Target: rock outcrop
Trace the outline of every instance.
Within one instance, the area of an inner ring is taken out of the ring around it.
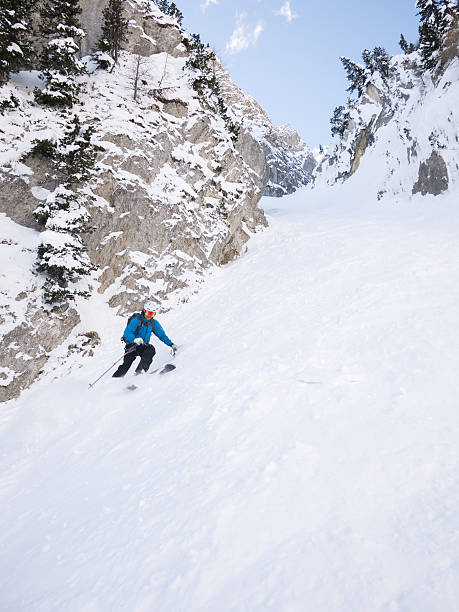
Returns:
[[[26,320],[4,335],[2,339],[2,367],[0,373],[0,402],[6,401],[19,395],[22,390],[30,386],[41,372],[47,361],[50,352],[60,345],[63,339],[68,337],[71,332],[80,320],[77,310],[66,305],[56,307],[50,311],[40,308],[36,301],[31,301],[29,296],[20,294],[17,299],[28,300]]]
[[[265,153],[267,162],[270,172],[265,195],[273,197],[280,197],[294,192],[299,188],[306,185],[311,181],[313,171],[317,164],[314,156],[308,146],[302,141],[297,133],[288,124],[277,128],[271,128],[260,142]]]
[[[275,197],[280,197],[294,192],[299,188],[308,184],[311,180],[313,171],[317,163],[312,152],[296,131],[288,125],[278,127],[273,125],[268,115],[256,101],[249,95],[243,92],[230,78],[228,74],[218,63],[216,68],[225,101],[230,108],[236,121],[240,123],[244,132],[249,134],[257,141],[264,151],[268,175],[264,195]]]
[[[128,51],[147,57],[155,53],[166,52],[173,57],[182,57],[186,56],[186,50],[182,43],[183,39],[183,33],[175,19],[165,15],[149,0],[127,0],[124,4],[125,17],[129,23],[127,38],[124,48]],[[94,50],[101,35],[102,13],[109,0],[80,0],[82,10],[81,17],[81,22],[86,34],[82,42],[81,50],[83,56],[89,54]]]
[[[431,194],[436,196],[448,189],[449,182],[447,166],[441,155],[433,150],[430,156],[426,161],[420,163],[418,179],[413,187],[412,194],[419,193],[423,195]]]
[[[457,101],[459,94],[459,62],[457,58],[453,58],[438,67],[434,74],[421,71],[418,52],[407,55],[395,56],[391,61],[391,77],[383,80],[377,72],[363,94],[352,106],[341,142],[325,156],[314,173],[314,185],[325,183],[330,185],[359,174],[361,167],[365,164],[365,174],[372,177],[367,187],[381,200],[387,195],[409,197],[413,194],[438,195],[447,190],[453,177],[457,177],[459,170],[457,160],[458,145],[455,127],[459,121]]]

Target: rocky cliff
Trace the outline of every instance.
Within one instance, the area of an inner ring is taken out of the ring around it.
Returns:
[[[152,3],[127,1],[130,32],[128,47],[113,73],[97,70],[89,64],[80,104],[69,110],[56,111],[35,104],[31,91],[38,82],[35,73],[18,75],[7,86],[20,102],[18,109],[8,111],[0,124],[0,211],[4,214],[2,227],[7,237],[1,244],[6,260],[21,262],[21,282],[6,282],[2,294],[1,329],[4,349],[0,377],[0,400],[12,398],[37,378],[52,352],[66,339],[73,347],[76,334],[90,332],[79,327],[80,297],[74,305],[46,307],[42,301],[43,277],[33,269],[40,232],[32,213],[56,186],[59,177],[46,157],[31,153],[34,140],[59,140],[75,113],[84,126],[94,126],[93,142],[98,152],[95,174],[79,188],[90,214],[92,231],[83,236],[94,270],[87,287],[92,295],[98,294],[119,314],[136,311],[147,297],[155,300],[162,311],[173,307],[198,287],[205,269],[228,262],[240,254],[251,233],[267,223],[257,204],[266,187],[267,169],[263,150],[247,131],[234,144],[222,118],[191,89],[189,75],[184,68],[186,53],[182,32],[174,20],[163,15]],[[83,3],[89,45],[98,37],[98,3]],[[134,101],[135,73],[139,71],[136,96]],[[4,276],[10,278],[11,270],[6,270]],[[7,236],[16,233],[16,241]]]
[[[253,97],[243,92],[230,78],[220,65],[216,67],[225,100],[231,109],[236,119],[242,126],[243,131],[249,134],[259,143],[265,155],[268,174],[265,195],[273,197],[280,197],[289,194],[306,185],[311,181],[313,171],[317,163],[312,152],[295,130],[288,125],[278,127],[273,124],[267,114]]]
[[[445,62],[440,63],[434,72],[421,70],[421,59],[418,52],[392,57],[390,78],[384,80],[376,73],[351,109],[341,142],[324,157],[314,174],[314,184],[318,186],[348,179],[356,174],[367,177],[368,189],[381,200],[388,196],[409,196],[419,193],[423,195],[439,195],[459,180],[457,125],[459,121],[458,107],[459,93],[459,61],[457,57],[457,35],[450,45],[455,51],[445,50]]]
[[[279,197],[291,193],[310,182],[316,162],[314,156],[305,142],[301,140],[297,132],[287,125],[279,127],[273,125],[268,115],[252,97],[242,91],[232,80],[217,61],[216,69],[224,98],[234,117],[242,126],[242,131],[259,143],[265,155],[266,163],[267,181],[265,195]],[[182,57],[187,53],[181,43],[183,34],[174,20],[163,15],[156,14],[154,18],[149,18],[139,12],[137,2],[130,0],[126,2],[126,13],[130,23],[130,31],[126,48],[131,51],[145,55],[150,55],[161,49],[174,57]],[[82,47],[83,55],[93,49],[100,35],[101,13],[108,0],[97,0],[90,2],[82,0],[82,18],[87,34]]]

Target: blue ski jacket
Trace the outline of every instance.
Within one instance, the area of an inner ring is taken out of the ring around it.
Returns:
[[[152,333],[168,346],[172,346],[173,342],[168,338],[159,322],[154,319],[147,320],[142,313],[140,313],[132,317],[132,318],[126,327],[123,335],[123,339],[126,343],[128,345],[133,343],[135,338],[142,338],[147,343],[150,339]],[[139,323],[141,324],[139,328]]]

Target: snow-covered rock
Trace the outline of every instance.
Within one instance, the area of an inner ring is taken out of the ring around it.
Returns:
[[[275,126],[267,114],[253,97],[243,92],[231,79],[229,75],[218,63],[216,67],[225,100],[245,133],[250,134],[261,146],[265,154],[268,176],[265,191],[266,196],[280,197],[289,194],[306,185],[311,181],[313,170],[317,164],[316,160],[311,150],[290,125]]]
[[[187,55],[182,43],[183,33],[175,19],[167,16],[161,12],[154,2],[141,0],[127,0],[124,4],[124,14],[129,23],[129,30],[125,46],[126,50],[148,56],[161,50],[166,51],[174,57],[182,57]],[[109,0],[81,0],[81,21],[87,34],[82,43],[82,54],[87,55],[93,51],[101,35],[102,13]]]
[[[175,21],[162,15],[156,7],[129,1],[132,53],[125,51],[113,73],[98,70],[85,79],[85,90],[78,105],[69,110],[58,111],[39,106],[33,100],[33,87],[40,83],[36,73],[23,73],[13,78],[7,88],[19,99],[19,108],[8,111],[1,120],[0,151],[0,209],[11,221],[29,228],[37,243],[40,233],[32,212],[60,183],[59,171],[48,158],[31,153],[33,142],[48,139],[55,141],[61,139],[75,112],[84,126],[93,125],[98,156],[94,178],[79,185],[79,193],[84,195],[92,229],[82,237],[96,271],[89,281],[93,293],[97,290],[119,315],[137,310],[147,298],[156,300],[159,310],[168,310],[187,298],[201,284],[205,269],[229,262],[242,252],[250,234],[266,224],[264,214],[258,206],[267,178],[264,155],[260,145],[248,134],[243,134],[237,144],[233,142],[223,120],[210,105],[200,99],[190,86],[183,49],[179,48],[182,34]],[[14,341],[13,351],[41,356],[45,362],[50,352],[59,346],[78,322],[79,299],[64,327],[60,323],[61,313],[45,307],[40,297],[44,278],[33,271],[36,252],[32,250],[27,274],[32,274],[36,290],[23,317],[9,333]],[[7,365],[13,373],[5,378],[4,399],[15,396],[20,388],[30,384],[42,366],[17,365],[13,355]],[[32,320],[40,327],[42,317],[53,333],[44,330],[49,341],[20,327],[25,319]],[[12,313],[17,293],[9,292],[6,298]],[[133,100],[135,75],[138,69],[137,100]]]
[[[377,74],[350,111],[350,117],[341,143],[325,156],[314,173],[315,185],[332,184],[350,178],[359,170],[360,180],[364,180],[371,167],[377,169],[372,174],[374,180],[367,187],[380,199],[390,196],[400,196],[416,193],[438,195],[459,182],[458,145],[459,105],[459,60],[456,56],[441,64],[433,73],[420,70],[420,56],[415,52],[409,55],[396,56],[391,60],[392,76],[385,83]]]
[[[216,67],[223,96],[235,119],[242,127],[240,147],[251,157],[256,159],[253,164],[260,169],[261,177],[267,172],[265,195],[279,197],[291,193],[310,182],[316,161],[309,147],[289,125],[278,127],[273,124],[267,114],[253,98],[241,90],[217,61]],[[184,34],[173,17],[166,16],[151,1],[146,12],[144,0],[130,0],[125,3],[125,12],[130,24],[128,40],[126,47],[129,51],[148,56],[161,50],[175,57],[183,57],[187,54],[183,42]],[[108,0],[82,0],[82,19],[87,35],[83,42],[83,53],[89,52],[97,42],[100,35],[101,13]],[[261,146],[265,159],[260,158],[260,153],[247,136],[252,138]]]
[[[80,318],[75,308],[65,304],[46,310],[42,306],[41,280],[34,270],[36,251],[40,237],[36,231],[22,226],[14,222],[4,214],[0,214],[0,253],[2,264],[0,275],[0,328],[2,336],[2,355],[0,373],[0,403],[16,396],[33,382],[48,360],[48,354],[66,338],[79,322]]]

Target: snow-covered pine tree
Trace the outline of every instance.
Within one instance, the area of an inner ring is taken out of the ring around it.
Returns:
[[[183,15],[181,11],[177,7],[174,2],[170,2],[167,0],[154,0],[159,9],[165,14],[172,17],[176,19],[179,25],[181,26],[183,21]]]
[[[67,232],[73,235],[77,235],[82,233],[87,230],[87,224],[89,220],[89,214],[84,206],[82,197],[64,185],[59,185],[53,192],[48,195],[47,199],[34,210],[34,215],[39,225],[43,226],[52,231]]]
[[[54,35],[60,24],[62,24],[66,27],[70,28],[81,29],[80,20],[80,15],[82,11],[78,0],[43,0],[40,10],[40,32],[48,39]]]
[[[41,75],[46,83],[45,87],[42,91],[38,88],[35,89],[35,98],[40,103],[55,106],[71,106],[77,101],[81,87],[76,78],[85,73],[84,64],[78,59],[79,47],[79,42],[85,35],[80,26],[79,17],[81,10],[78,0],[45,0],[40,12],[41,21],[40,32],[49,40],[40,57]]]
[[[402,50],[405,54],[410,54],[416,50],[416,45],[412,43],[408,43],[402,33],[400,38],[399,45]]]
[[[109,0],[108,4],[103,11],[102,35],[98,42],[97,49],[94,57],[100,68],[107,69],[112,65],[112,69],[118,62],[118,56],[123,44],[127,39],[128,20],[123,16],[125,0]]]
[[[83,129],[76,114],[69,124],[63,138],[56,143],[49,141],[37,142],[33,151],[54,160],[55,169],[65,178],[65,182],[57,187],[34,211],[35,220],[46,229],[42,234],[42,241],[39,247],[37,269],[47,275],[45,286],[45,302],[52,303],[72,299],[77,295],[85,296],[86,292],[77,289],[73,284],[82,276],[90,274],[93,269],[80,235],[88,231],[89,214],[85,206],[85,198],[75,190],[75,185],[91,177],[96,159],[96,151],[91,139],[94,130],[91,126]]]
[[[370,77],[370,71],[364,66],[346,57],[342,56],[340,59],[346,72],[348,80],[350,84],[346,91],[352,92],[356,91],[359,96],[364,93],[364,89]]]
[[[347,91],[352,92],[356,91],[359,98],[364,92],[366,87],[375,73],[378,73],[385,82],[390,78],[395,69],[391,66],[391,59],[386,50],[382,47],[375,47],[372,52],[365,48],[362,53],[363,65],[343,56],[340,59],[347,74],[347,78],[350,83]],[[337,118],[333,115],[332,122]]]
[[[94,126],[89,126],[83,129],[78,116],[74,115],[67,127],[67,129],[62,139],[58,142],[56,158],[57,168],[63,172],[66,177],[66,181],[67,185],[72,185],[81,182],[90,178],[93,172],[97,154],[94,146],[91,141],[94,130]]]
[[[331,128],[331,132],[332,136],[338,135],[340,139],[342,139],[350,119],[350,113],[349,109],[341,105],[335,108],[333,116],[330,120]]]
[[[416,0],[416,6],[419,10],[418,14],[420,18],[419,34],[420,36],[419,45],[424,69],[429,70],[435,67],[439,58],[438,53],[442,47],[444,39],[452,24],[457,21],[458,13],[458,4],[457,0]]]
[[[220,87],[215,73],[214,64],[216,57],[214,51],[210,48],[209,44],[205,45],[201,40],[199,34],[191,34],[190,38],[185,38],[184,42],[189,53],[189,56],[185,65],[185,69],[189,69],[192,73],[191,86],[198,94],[201,99],[211,106],[213,101],[216,107],[215,109],[223,119],[233,141],[237,140],[240,130],[240,126],[233,121],[228,114],[228,109],[221,95]]]
[[[209,91],[212,93],[217,93],[218,84],[216,80],[212,65],[216,58],[215,54],[208,44],[206,45],[202,42],[199,34],[191,34],[190,39],[185,39],[185,44],[189,53],[185,67],[191,70],[194,74],[191,84],[194,90],[203,95]]]
[[[0,86],[7,81],[11,73],[15,72],[28,67],[29,62],[32,50],[30,41],[31,29],[30,22],[32,9],[34,4],[34,0],[0,0]]]
[[[379,72],[384,80],[388,80],[393,71],[391,67],[390,61],[391,59],[386,50],[382,47],[377,46],[373,50],[372,55],[372,65],[373,69],[372,72]]]
[[[392,71],[390,64],[390,57],[387,52],[383,47],[375,47],[372,52],[366,49],[362,53],[362,58],[366,67],[371,75],[378,71],[385,81],[390,77]]]
[[[83,232],[87,230],[89,214],[84,206],[84,199],[78,194],[62,185],[60,185],[49,195],[44,203],[39,205],[34,212],[34,216],[39,224],[45,227],[38,250],[37,270],[45,273],[47,277],[44,289],[44,296],[47,303],[54,303],[74,299],[76,295],[86,296],[87,293],[72,286],[81,276],[88,275],[93,268],[80,237]]]
[[[34,141],[30,153],[36,155],[40,155],[53,161],[55,170],[63,177],[63,182],[67,185],[72,185],[86,180],[92,176],[97,154],[96,149],[92,141],[92,136],[94,132],[94,127],[90,126],[83,128],[78,116],[74,115],[72,119],[68,122],[66,130],[62,138],[58,142],[47,139]]]

